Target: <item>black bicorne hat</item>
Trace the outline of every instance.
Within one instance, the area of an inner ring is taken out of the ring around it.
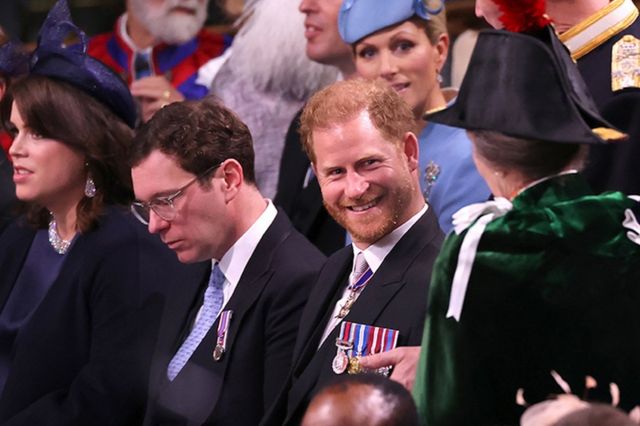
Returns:
[[[37,46],[30,59],[30,73],[64,81],[84,91],[107,106],[128,125],[133,129],[137,120],[136,106],[126,83],[113,71],[101,62],[86,54],[87,42],[86,34],[72,22],[67,0],[58,0],[47,16],[39,33]],[[69,46],[65,46],[65,39],[71,33],[76,34],[81,42]]]
[[[602,118],[574,62],[549,24],[538,30],[527,33],[518,33],[502,30],[487,30],[480,33],[456,101],[444,110],[426,112],[425,120],[471,130],[483,130],[494,131],[518,138],[563,143],[595,144],[624,139],[627,137]]]

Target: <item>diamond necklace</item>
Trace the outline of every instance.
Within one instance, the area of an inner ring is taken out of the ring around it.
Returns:
[[[49,242],[55,251],[59,254],[65,254],[68,250],[71,244],[71,240],[65,240],[60,237],[57,231],[57,224],[56,220],[52,217],[49,223],[48,232],[48,238]]]

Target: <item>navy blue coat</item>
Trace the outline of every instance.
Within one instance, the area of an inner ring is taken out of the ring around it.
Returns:
[[[13,346],[11,368],[0,402],[0,424],[5,425],[116,425],[139,424],[144,411],[149,362],[155,342],[157,325],[161,314],[162,298],[156,292],[155,285],[161,277],[166,281],[179,276],[181,265],[175,256],[128,214],[112,208],[100,220],[96,229],[79,236],[70,250],[58,276],[28,322],[19,331]],[[0,238],[0,309],[4,306],[25,260],[36,231],[19,219],[8,226]]]

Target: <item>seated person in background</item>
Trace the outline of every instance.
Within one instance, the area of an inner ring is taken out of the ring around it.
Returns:
[[[356,71],[364,78],[383,81],[399,93],[410,106],[414,114],[420,149],[419,168],[421,188],[425,198],[438,218],[441,229],[447,234],[452,230],[452,215],[461,208],[467,205],[488,200],[490,195],[489,188],[478,173],[471,154],[471,143],[463,129],[423,120],[423,115],[426,111],[444,108],[455,95],[442,90],[440,86],[440,73],[447,57],[449,43],[444,6],[438,1],[439,7],[434,10],[429,8],[427,0],[348,0],[343,3],[339,17],[339,30],[344,41],[351,44],[354,52]]]
[[[402,385],[383,376],[369,373],[364,374],[340,376],[320,391],[312,400],[302,422],[302,426],[419,426],[416,407],[411,395]]]
[[[335,375],[359,371],[359,357],[391,349],[397,346],[418,346],[423,329],[432,264],[439,251],[443,236],[432,209],[425,203],[418,182],[418,142],[413,130],[415,120],[410,108],[395,91],[383,83],[354,79],[337,83],[316,93],[307,104],[301,118],[301,136],[317,177],[327,210],[352,236],[353,244],[343,248],[329,258],[318,279],[302,315],[293,356],[293,366],[284,389],[262,424],[283,426],[299,424],[312,396]]]
[[[532,405],[559,391],[549,372],[555,370],[577,395],[583,394],[586,376],[592,376],[600,386],[588,391],[590,400],[609,400],[608,384],[614,382],[620,387],[620,408],[631,409],[640,399],[640,310],[640,223],[640,198],[614,192],[595,196],[580,173],[589,145],[613,143],[625,137],[601,118],[571,57],[543,15],[523,16],[515,12],[504,14],[508,29],[521,28],[528,32],[487,31],[480,34],[456,102],[446,110],[427,115],[427,120],[468,129],[474,148],[474,160],[497,200],[464,208],[454,215],[455,231],[446,240],[433,272],[430,304],[414,393],[421,415],[431,426],[474,424],[516,424],[524,408],[516,404],[517,393]]]
[[[295,227],[322,251],[328,256],[343,248],[348,243],[346,231],[334,220],[324,207],[317,178],[313,174],[309,159],[302,146],[299,130],[301,110],[293,120],[287,132],[279,170],[277,192],[274,203],[282,208],[290,218]],[[337,26],[341,0],[300,0],[299,9],[305,17],[304,24],[299,30],[306,37],[306,56],[313,61],[335,68],[339,73],[341,79],[349,79],[356,75],[350,46],[341,40]]]
[[[295,115],[313,93],[336,80],[337,68],[311,61],[305,54],[304,17],[297,8],[299,0],[260,0],[246,8],[238,21],[242,23],[239,32],[235,35],[230,55],[217,73],[211,85],[211,93],[215,95],[229,108],[234,111],[248,127],[252,135],[256,161],[255,168],[257,185],[264,197],[271,198],[275,196],[281,159],[287,131]],[[302,150],[299,142],[295,148]]]
[[[0,128],[0,232],[14,215],[15,201],[15,186],[12,180],[12,173],[13,169],[8,154],[12,139],[11,135],[2,126]],[[28,57],[24,52],[20,44],[12,41],[7,41],[3,36],[0,27],[0,39],[2,39],[2,44],[0,47],[0,100],[3,98],[4,94],[9,86],[12,78],[17,75],[26,73],[28,65]],[[10,107],[6,101],[4,108]]]
[[[71,22],[66,1],[61,0],[52,9],[43,25],[27,76],[13,82],[5,96],[1,119],[14,138],[10,150],[17,198],[24,204],[25,213],[6,227],[0,238],[0,423],[15,425],[134,425],[140,422],[146,397],[147,375],[160,307],[157,303],[146,304],[146,292],[157,284],[148,272],[170,279],[166,267],[172,263],[158,258],[153,243],[127,210],[133,196],[126,155],[132,139],[136,116],[135,105],[125,82],[100,62],[86,55],[82,46],[65,47],[64,41],[68,31],[75,31],[82,41],[85,37]]]
[[[12,179],[13,169],[12,165],[4,151],[0,151],[0,233],[12,218],[16,200],[15,195],[15,186]]]
[[[599,110],[605,119],[629,134],[629,142],[622,144],[604,144],[591,147],[585,169],[583,173],[596,194],[607,190],[621,191],[628,194],[640,194],[640,187],[637,166],[640,162],[640,128],[638,117],[640,106],[640,79],[638,75],[637,59],[640,54],[640,14],[635,0],[547,0],[539,2],[553,21],[560,39],[568,48]],[[500,3],[508,4],[512,0],[476,0],[476,14],[495,28],[502,28]]]
[[[199,276],[184,279],[171,293],[160,329],[160,337],[152,369],[150,397],[144,424],[203,424],[221,426],[256,426],[287,377],[301,313],[317,274],[325,260],[323,255],[294,229],[284,213],[277,211],[272,202],[264,198],[255,185],[254,156],[250,131],[233,112],[212,99],[175,103],[164,108],[138,131],[131,154],[132,175],[137,201],[132,208],[151,233],[157,233],[184,263],[202,262]]]
[[[199,71],[209,60],[222,54],[230,42],[230,38],[203,29],[207,14],[208,0],[126,0],[127,11],[116,21],[114,31],[93,37],[89,44],[88,53],[103,62],[118,73],[130,84],[131,92],[139,101],[141,109],[141,118],[144,123],[161,107],[170,103],[187,99],[199,99],[208,94],[210,81],[203,82]]]

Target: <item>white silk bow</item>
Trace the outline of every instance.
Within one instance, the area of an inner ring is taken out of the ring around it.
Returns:
[[[453,215],[453,221],[454,229],[457,235],[461,234],[465,229],[469,228],[460,247],[457,264],[453,279],[449,304],[446,318],[452,317],[459,322],[470,276],[480,239],[488,223],[495,219],[504,215],[512,209],[512,203],[505,198],[496,198],[495,200],[482,203],[472,204],[461,209]]]
[[[629,230],[626,235],[630,240],[636,244],[640,245],[640,225],[631,209],[625,209],[625,218],[622,224],[625,228]],[[638,202],[640,202],[640,196],[633,195],[628,197]]]

